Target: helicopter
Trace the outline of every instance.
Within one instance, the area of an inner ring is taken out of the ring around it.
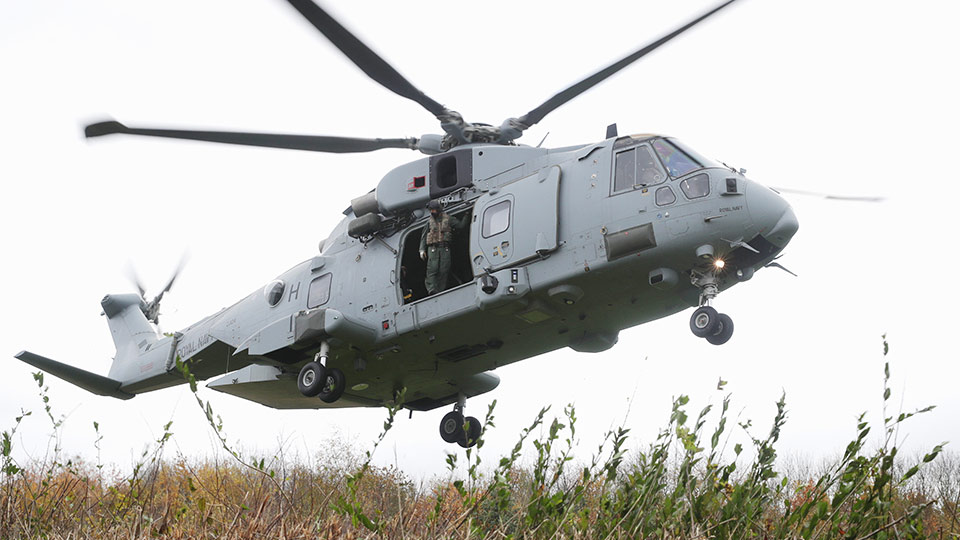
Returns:
[[[454,405],[439,423],[441,439],[467,447],[475,445],[481,429],[478,419],[464,415],[466,400],[497,388],[496,368],[566,346],[580,352],[602,352],[616,345],[619,331],[695,307],[689,323],[693,335],[719,346],[733,337],[733,319],[712,307],[720,291],[751,279],[757,269],[780,266],[776,260],[799,227],[791,207],[778,193],[668,137],[657,135],[619,135],[613,124],[598,143],[550,149],[517,144],[524,131],[557,108],[736,1],[729,0],[557,94],[519,118],[509,118],[497,126],[471,122],[427,96],[311,0],[287,1],[373,80],[397,94],[420,104],[437,118],[444,133],[412,138],[380,139],[136,128],[112,120],[86,126],[86,137],[125,134],[338,153],[397,148],[416,149],[427,156],[390,170],[373,190],[352,200],[339,225],[321,242],[319,252],[227,308],[168,336],[157,332],[160,302],[180,272],[149,302],[143,294],[109,294],[100,302],[118,352],[106,377],[23,350],[15,357],[94,393],[120,399],[184,383],[181,362],[199,379],[216,378],[207,387],[276,408],[377,407],[393,403],[403,391],[402,406],[414,412]],[[430,295],[424,284],[427,268],[418,250],[428,227],[430,203],[467,225],[451,241],[450,287]]]

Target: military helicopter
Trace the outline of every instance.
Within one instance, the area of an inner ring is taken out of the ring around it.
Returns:
[[[602,352],[616,345],[619,331],[694,307],[689,323],[693,335],[719,346],[733,337],[733,320],[712,306],[720,292],[751,277],[762,267],[782,267],[775,261],[799,228],[790,205],[777,192],[747,178],[744,173],[704,157],[674,138],[657,135],[621,135],[610,125],[603,140],[590,144],[550,149],[517,144],[524,131],[557,108],[733,3],[729,0],[562,91],[519,118],[508,118],[498,126],[471,122],[426,95],[311,0],[287,1],[372,79],[393,92],[420,104],[439,120],[444,133],[412,138],[378,139],[127,127],[113,120],[86,126],[86,137],[126,134],[336,153],[409,147],[427,156],[388,171],[375,189],[352,200],[340,223],[321,244],[319,252],[227,308],[171,335],[158,332],[160,302],[179,272],[149,302],[138,284],[139,294],[110,294],[100,301],[117,350],[107,377],[22,350],[16,358],[98,395],[122,399],[186,382],[177,364],[183,362],[198,379],[217,377],[207,387],[276,408],[374,407],[394,403],[403,390],[403,407],[416,412],[454,405],[439,423],[442,440],[465,447],[475,445],[481,429],[478,419],[464,415],[466,399],[495,389],[499,382],[495,368],[567,346],[579,352]],[[450,287],[429,294],[424,282],[428,269],[419,251],[430,221],[427,206],[437,206],[464,225],[450,241]]]

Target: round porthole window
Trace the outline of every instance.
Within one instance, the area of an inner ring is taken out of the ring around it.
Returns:
[[[264,295],[267,302],[271,307],[278,305],[282,299],[285,287],[283,280],[274,280],[265,286],[264,291]]]

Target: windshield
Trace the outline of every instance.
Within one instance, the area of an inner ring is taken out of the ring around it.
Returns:
[[[677,139],[655,139],[652,144],[671,177],[680,177],[698,169],[712,167],[721,167],[721,165],[700,155],[685,145],[676,140]]]

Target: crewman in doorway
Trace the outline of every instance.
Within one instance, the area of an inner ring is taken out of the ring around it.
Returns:
[[[447,284],[451,268],[451,249],[455,231],[460,229],[465,225],[466,215],[460,218],[454,218],[445,213],[439,201],[433,200],[427,205],[431,215],[425,233],[421,235],[420,250],[421,259],[426,260],[426,268],[425,285],[428,295],[432,295],[447,289]]]

